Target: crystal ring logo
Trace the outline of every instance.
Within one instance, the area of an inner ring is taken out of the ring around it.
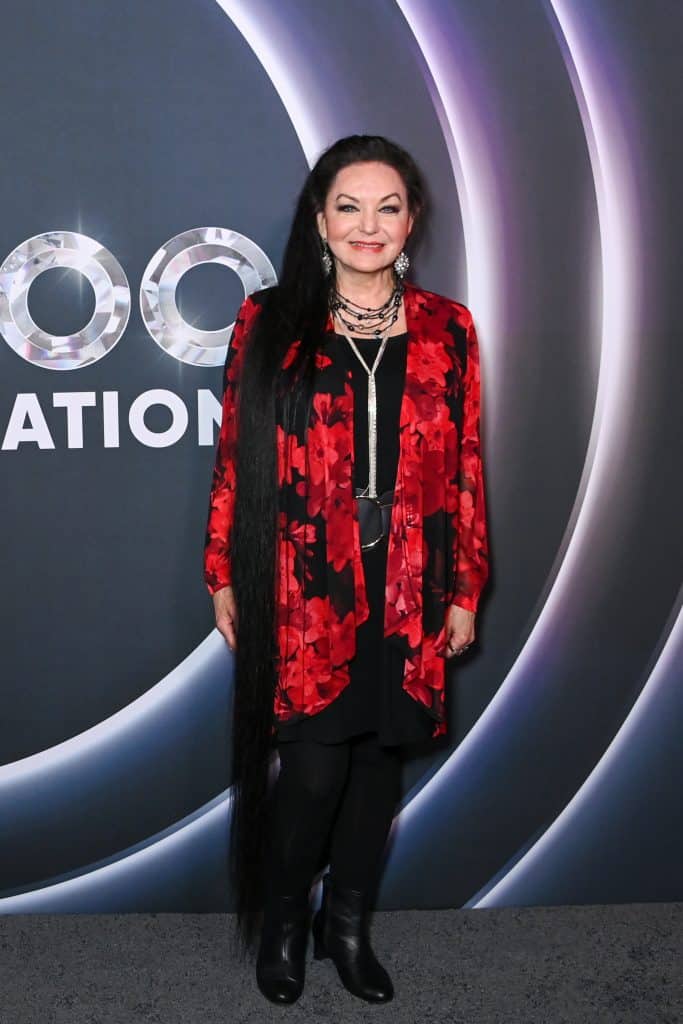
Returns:
[[[70,370],[91,364],[106,355],[116,344],[124,332],[130,313],[130,291],[124,271],[113,255],[97,241],[77,233],[66,231],[54,231],[35,236],[17,246],[0,267],[0,329],[10,347],[27,362],[50,369]],[[79,271],[89,280],[95,294],[95,310],[88,324],[73,335],[53,336],[39,328],[30,315],[28,301],[30,286],[41,274],[53,268],[67,268]]]
[[[266,254],[251,240],[235,231],[219,228],[199,228],[189,230],[174,237],[155,253],[145,269],[140,288],[140,306],[144,323],[149,334],[162,349],[180,361],[201,366],[223,365],[233,324],[215,331],[202,330],[189,325],[182,317],[174,300],[179,281],[188,270],[203,263],[218,263],[229,267],[240,277],[246,295],[258,289],[276,283],[275,271]]]
[[[37,366],[55,370],[74,370],[89,365],[106,356],[121,338],[127,325],[131,308],[131,291],[123,269],[112,253],[94,239],[71,231],[52,231],[35,236],[17,246],[0,267],[0,329],[9,346],[25,360]],[[170,239],[153,255],[143,274],[139,297],[143,322],[150,336],[166,353],[183,362],[204,367],[220,365],[224,362],[233,324],[214,331],[201,330],[187,323],[180,314],[175,297],[179,281],[188,270],[205,263],[217,263],[231,268],[241,280],[245,294],[276,283],[276,274],[269,259],[256,243],[238,232],[220,227],[203,227],[188,230]],[[95,294],[95,310],[89,322],[74,335],[54,336],[40,329],[30,315],[28,301],[30,286],[39,275],[56,267],[80,271],[89,280]]]

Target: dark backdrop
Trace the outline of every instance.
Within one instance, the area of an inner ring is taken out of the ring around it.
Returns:
[[[681,627],[680,324],[681,9],[679,4],[578,0],[383,0],[323,6],[311,0],[168,0],[44,4],[25,0],[4,20],[0,248],[1,629],[0,806],[0,911],[230,909],[225,863],[229,810],[231,657],[213,624],[201,561],[226,338],[243,293],[275,277],[298,190],[309,166],[333,139],[354,131],[383,133],[411,149],[431,183],[435,216],[410,276],[472,308],[481,343],[484,446],[493,574],[478,616],[478,645],[450,673],[450,736],[406,756],[403,807],[395,822],[378,906],[393,907],[668,900],[681,899]]]

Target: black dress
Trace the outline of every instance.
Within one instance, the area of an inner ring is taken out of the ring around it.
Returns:
[[[370,615],[356,630],[357,651],[350,663],[350,681],[343,691],[321,712],[294,723],[278,723],[275,735],[275,743],[299,739],[312,739],[326,743],[336,743],[365,732],[377,732],[379,743],[386,746],[414,743],[429,738],[433,732],[434,722],[416,700],[402,689],[405,658],[384,636],[383,623],[388,539],[384,537],[380,543],[362,553]],[[406,365],[408,334],[404,333],[390,338],[376,373],[377,403],[377,494],[395,488],[399,454],[399,424]],[[368,377],[345,338],[336,334],[327,350],[333,359],[342,359],[351,370],[354,395],[354,488],[367,486],[369,476],[367,407]],[[353,338],[369,369],[374,362],[380,343],[376,338]]]

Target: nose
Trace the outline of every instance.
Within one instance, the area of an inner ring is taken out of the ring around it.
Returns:
[[[364,234],[372,234],[376,233],[378,229],[377,214],[376,210],[370,207],[369,209],[361,210],[360,228]]]

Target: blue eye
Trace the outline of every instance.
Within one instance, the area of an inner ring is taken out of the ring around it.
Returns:
[[[352,204],[345,204],[337,206],[337,212],[345,212],[350,210],[353,211],[357,210],[356,206]],[[383,211],[388,211],[394,214],[399,213],[401,208],[399,206],[391,205],[386,205],[380,209]]]

